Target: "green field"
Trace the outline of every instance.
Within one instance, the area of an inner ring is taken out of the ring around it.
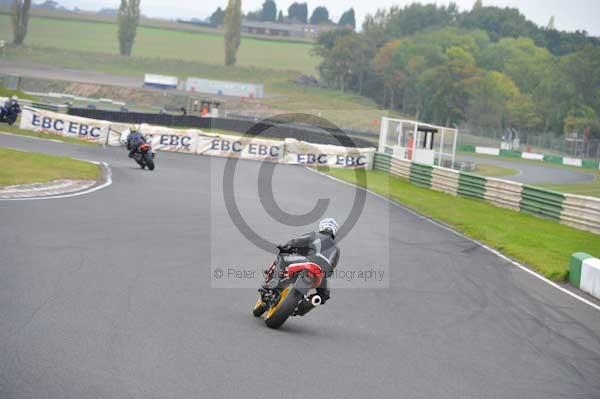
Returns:
[[[177,76],[182,79],[192,76],[221,80],[228,80],[263,83],[267,97],[244,103],[235,100],[233,105],[226,104],[227,109],[244,110],[246,106],[254,112],[261,112],[269,115],[290,112],[307,113],[320,116],[343,128],[361,130],[378,131],[381,116],[399,116],[379,108],[374,101],[358,95],[320,88],[307,88],[296,85],[293,81],[302,73],[318,76],[315,70],[319,60],[311,54],[312,44],[308,43],[274,40],[265,40],[243,37],[237,67],[223,67],[223,36],[217,30],[213,33],[144,27],[140,27],[132,57],[121,57],[117,50],[117,25],[109,23],[35,17],[31,20],[26,45],[18,48],[10,47],[6,49],[5,59],[16,62],[34,63],[62,68],[99,71],[117,75],[141,77],[145,73],[157,73]],[[12,36],[9,18],[5,15],[0,15],[0,39],[10,40]]]
[[[49,47],[64,50],[87,51],[108,54],[118,54],[117,25],[109,23],[35,17],[30,20],[28,35],[26,41],[26,45]],[[205,32],[179,31],[139,26],[133,56],[175,59],[222,66],[224,57],[224,40],[222,35],[218,33],[213,34]],[[238,66],[265,68],[295,71],[315,75],[319,60],[310,54],[312,45],[308,43],[268,40],[243,37],[238,56]],[[0,14],[0,38],[10,42],[12,36],[12,30],[9,16]]]
[[[480,241],[525,264],[549,278],[556,281],[565,281],[568,275],[570,254],[577,252],[585,252],[600,258],[600,235],[582,231],[548,220],[494,206],[483,201],[462,197],[458,197],[418,187],[404,180],[392,177],[382,172],[371,171],[367,173],[367,187],[371,190],[399,202],[420,213],[445,223],[468,236]],[[354,170],[331,169],[329,174],[353,183],[355,182]]]
[[[101,172],[99,166],[86,162],[80,161],[65,157],[59,157],[36,153],[23,152],[4,148],[0,148],[0,187],[23,184],[34,183],[41,183],[50,181],[67,179],[78,180],[95,180],[99,178]]]

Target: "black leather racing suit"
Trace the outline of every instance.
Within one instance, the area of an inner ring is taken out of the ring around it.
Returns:
[[[303,235],[302,237],[288,241],[283,247],[284,249],[291,248],[295,249],[298,254],[307,257],[310,261],[319,265],[325,273],[321,284],[317,289],[317,294],[321,296],[323,305],[330,297],[330,291],[327,284],[327,278],[331,276],[340,258],[340,250],[336,245],[335,240],[329,233],[317,232],[314,232]]]

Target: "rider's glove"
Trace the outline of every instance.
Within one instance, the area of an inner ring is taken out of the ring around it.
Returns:
[[[290,251],[291,253],[292,247],[286,244],[282,245],[281,244],[276,247],[278,248],[280,252],[289,253]]]

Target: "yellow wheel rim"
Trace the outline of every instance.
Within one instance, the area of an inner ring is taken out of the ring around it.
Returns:
[[[286,298],[290,291],[290,287],[288,286],[283,290],[281,294],[278,302],[274,306],[270,308],[267,314],[266,318],[270,318],[277,310],[280,305],[284,300]]]
[[[256,303],[254,308],[255,310],[259,308],[261,306],[262,306],[263,303],[261,298],[259,298]]]

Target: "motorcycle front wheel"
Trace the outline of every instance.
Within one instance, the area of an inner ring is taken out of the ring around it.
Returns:
[[[153,171],[155,168],[155,166],[152,154],[148,153],[147,152],[144,156],[145,163],[149,170]]]
[[[290,315],[291,316],[295,310],[303,296],[302,294],[291,286],[287,286],[281,293],[279,301],[268,310],[265,320],[266,325],[270,328],[277,329],[283,325]]]
[[[262,298],[259,298],[257,301],[253,310],[253,314],[255,317],[259,317],[262,316],[267,309],[267,304],[262,301]]]

